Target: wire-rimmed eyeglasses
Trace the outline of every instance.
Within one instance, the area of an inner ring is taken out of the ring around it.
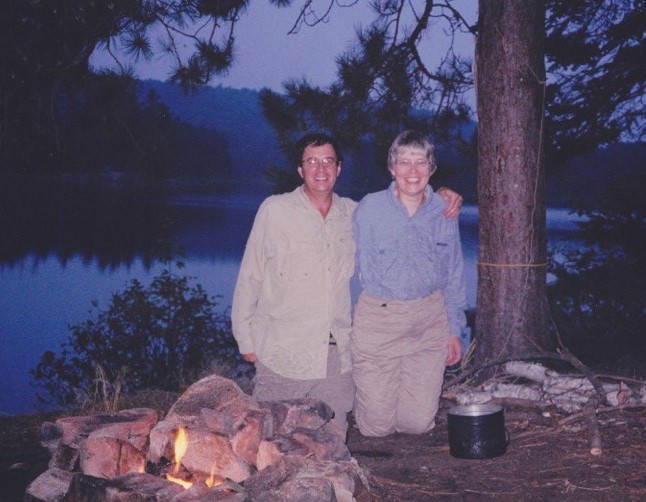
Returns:
[[[326,157],[322,158],[316,157],[310,157],[301,161],[301,165],[307,167],[316,167],[320,165],[325,168],[329,168],[337,166],[339,162],[336,158],[332,157]]]
[[[397,159],[394,163],[398,166],[407,169],[412,167],[421,168],[425,168],[429,166],[429,161],[426,159],[413,159],[415,160],[407,159]]]

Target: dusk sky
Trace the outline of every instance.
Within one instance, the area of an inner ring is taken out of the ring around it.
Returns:
[[[282,84],[286,79],[306,77],[311,84],[326,86],[334,81],[336,69],[335,58],[355,41],[355,29],[359,26],[367,27],[373,17],[368,0],[360,0],[357,5],[347,8],[334,7],[328,22],[312,27],[303,26],[298,34],[288,35],[297,17],[298,8],[281,9],[270,6],[266,0],[256,0],[250,7],[236,28],[236,61],[228,76],[213,78],[211,85],[222,85],[228,87],[257,89],[268,87],[275,91],[282,91]],[[139,78],[164,80],[168,78],[169,60],[158,59],[150,64],[136,63],[136,73]],[[456,0],[452,4],[461,11],[471,23],[476,21],[477,0]],[[462,33],[458,41],[460,54],[469,57],[473,55],[473,37]],[[426,42],[434,47],[444,47],[449,37],[443,36],[440,29],[435,29],[433,39]],[[108,60],[104,54],[97,54],[91,61],[99,67]],[[338,0],[342,5],[352,0]],[[321,5],[327,5],[327,0],[321,0]],[[444,51],[432,51],[442,55]]]

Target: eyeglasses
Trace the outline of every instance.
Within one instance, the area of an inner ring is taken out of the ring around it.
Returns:
[[[326,168],[330,168],[338,165],[339,161],[332,157],[327,157],[321,158],[315,157],[311,157],[306,159],[301,162],[303,166],[314,168],[320,165]]]
[[[397,159],[395,163],[397,166],[405,168],[415,167],[418,168],[425,168],[429,166],[429,161],[425,159],[417,159],[413,160],[409,159]]]

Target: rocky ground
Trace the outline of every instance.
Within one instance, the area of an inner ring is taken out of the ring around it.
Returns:
[[[450,455],[447,426],[447,410],[454,405],[452,392],[446,391],[441,402],[433,433],[420,436],[397,434],[384,438],[368,438],[361,435],[351,420],[347,444],[352,454],[367,475],[374,502],[404,502],[448,500],[457,501],[614,501],[629,502],[646,500],[646,406],[634,405],[598,406],[594,424],[586,410],[566,413],[551,406],[547,407],[512,399],[504,402],[505,425],[510,438],[507,451],[499,457],[479,460],[456,458]],[[22,501],[27,485],[48,467],[49,454],[41,445],[40,427],[43,422],[56,420],[55,414],[0,417],[0,502]],[[643,388],[646,381],[646,367],[641,358],[626,368],[598,368],[591,373],[607,382],[623,382],[634,389]],[[158,407],[162,412],[170,407],[177,396],[152,393],[123,407]],[[601,450],[599,456],[591,453],[591,431],[598,428]]]
[[[600,408],[598,423],[602,446],[601,455],[595,456],[590,453],[588,418],[586,413],[565,415],[553,414],[546,418],[538,411],[505,407],[505,423],[511,437],[506,454],[492,459],[470,460],[454,458],[449,454],[446,413],[449,403],[444,402],[436,428],[432,434],[424,437],[399,435],[379,439],[362,437],[355,429],[350,435],[348,444],[353,455],[368,474],[376,501],[434,501],[439,500],[474,501],[492,500],[501,501],[646,501],[646,407],[607,410]]]
[[[590,453],[588,414],[584,413],[562,414],[552,412],[546,417],[541,412],[522,407],[506,406],[505,423],[510,435],[510,443],[506,453],[498,458],[479,460],[456,459],[449,454],[446,412],[451,403],[443,399],[436,429],[430,435],[412,436],[398,434],[385,438],[365,438],[352,426],[347,443],[353,455],[367,474],[375,501],[393,502],[398,501],[472,500],[521,501],[569,500],[578,501],[646,501],[646,407],[600,408],[597,415],[602,447],[601,455],[595,456]],[[43,421],[52,420],[53,416],[32,415],[17,417],[0,418],[0,481],[2,488],[1,501],[22,501],[26,485],[47,468],[48,454],[40,445],[40,426]]]

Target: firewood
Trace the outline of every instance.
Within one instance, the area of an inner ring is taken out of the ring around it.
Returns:
[[[591,399],[586,409],[588,416],[588,424],[590,447],[590,453],[594,456],[600,456],[602,453],[602,446],[600,433],[596,413],[596,399]]]

